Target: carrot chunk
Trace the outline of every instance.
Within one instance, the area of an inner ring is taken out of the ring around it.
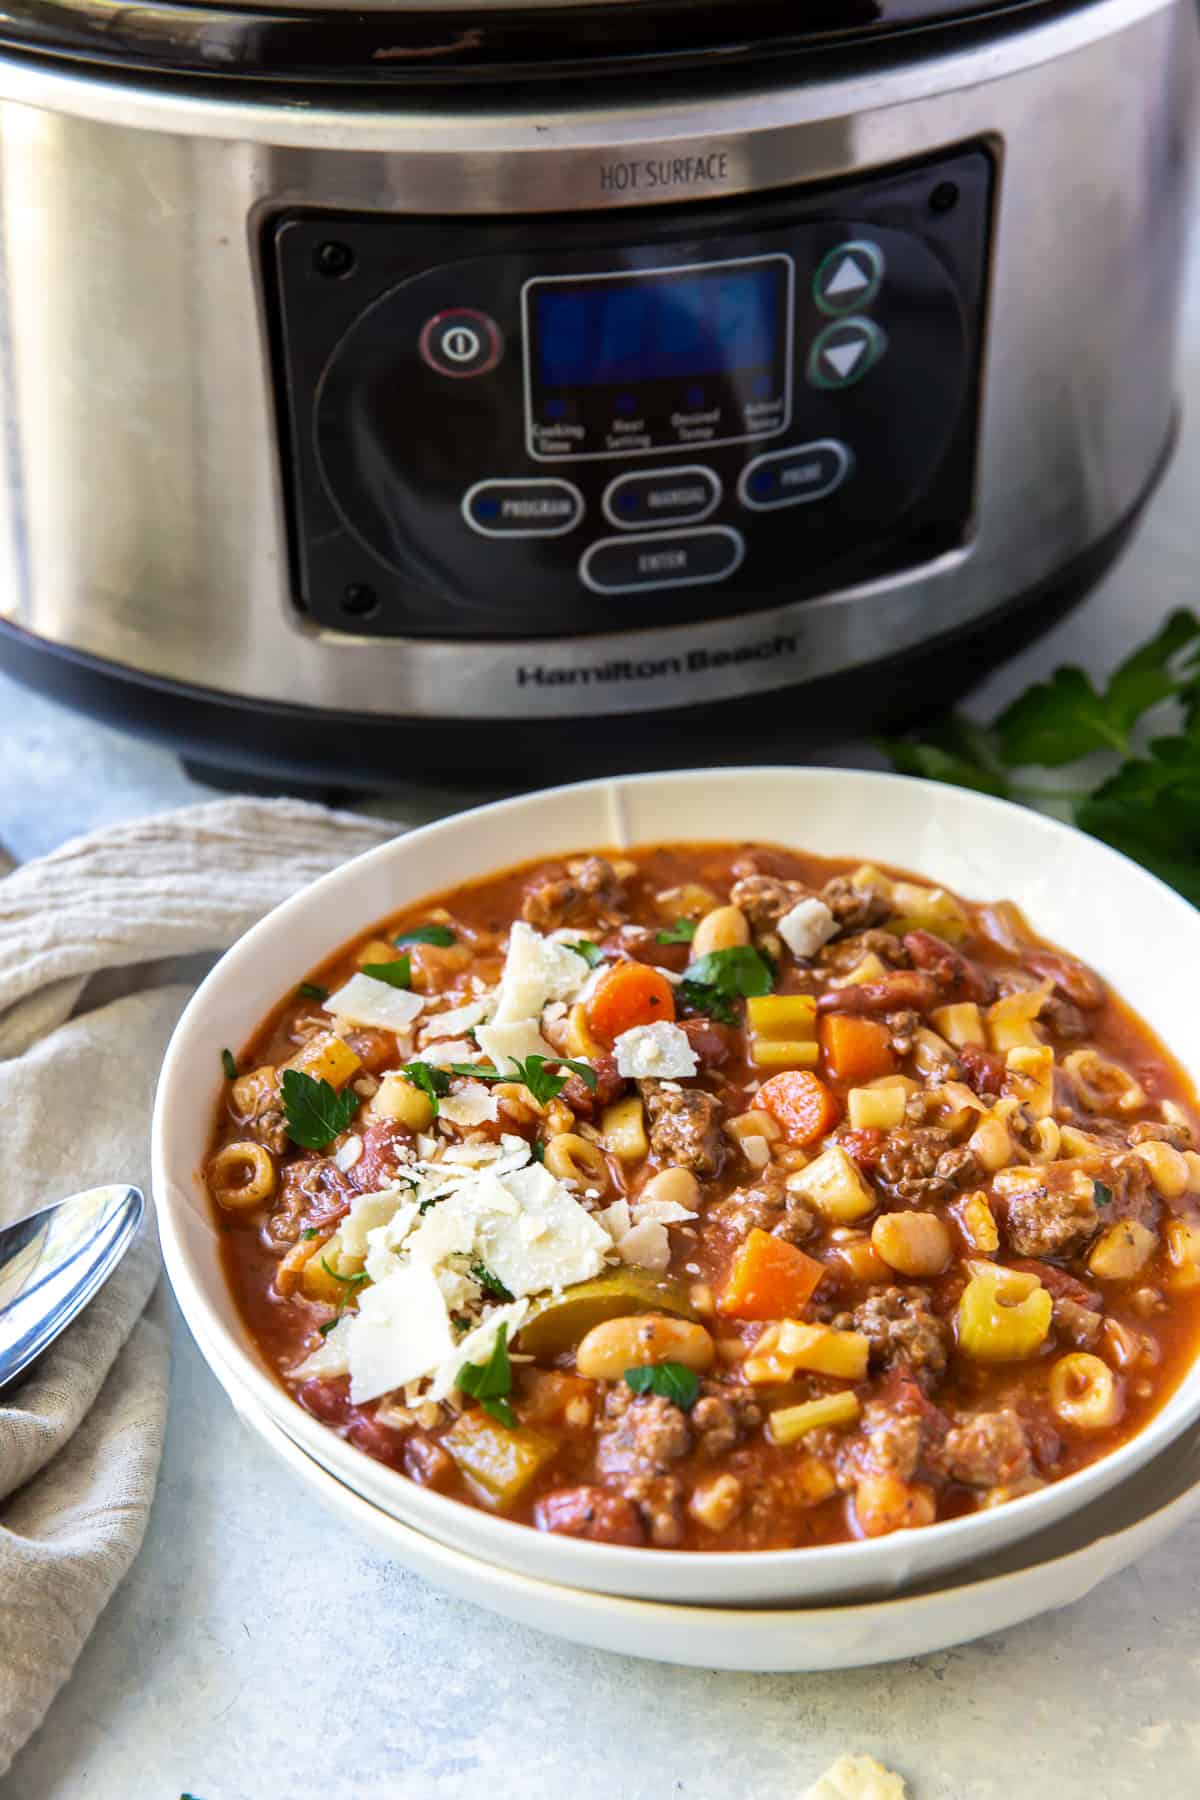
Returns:
[[[784,1240],[755,1227],[737,1250],[727,1281],[716,1302],[719,1313],[748,1320],[773,1320],[799,1316],[826,1272],[824,1265]]]
[[[670,1022],[676,1017],[672,986],[659,970],[634,960],[616,963],[598,982],[587,1009],[588,1023],[596,1038],[607,1045],[628,1030],[662,1020]]]
[[[886,1026],[879,1021],[855,1015],[834,1013],[821,1018],[819,1034],[825,1072],[831,1079],[853,1085],[862,1084],[894,1072],[897,1065]]]
[[[823,1082],[808,1070],[790,1070],[776,1075],[764,1083],[757,1096],[756,1105],[766,1110],[783,1129],[786,1138],[792,1144],[803,1145],[816,1141],[832,1128],[840,1115],[840,1104]]]

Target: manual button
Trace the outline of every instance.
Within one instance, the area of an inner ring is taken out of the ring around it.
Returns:
[[[683,532],[649,534],[602,540],[589,547],[580,563],[580,578],[594,592],[606,594],[710,583],[725,579],[737,569],[743,560],[745,545],[739,532],[719,526]]]
[[[577,488],[567,481],[551,478],[490,479],[475,483],[463,497],[462,510],[467,523],[476,531],[487,537],[522,537],[563,535],[575,527],[584,514],[583,496]]]
[[[840,486],[852,468],[853,458],[845,445],[833,439],[824,439],[762,456],[745,466],[739,481],[738,491],[741,503],[752,510],[769,510],[823,499]]]
[[[716,508],[721,496],[721,483],[714,472],[701,465],[681,465],[673,468],[649,470],[623,475],[611,482],[603,497],[603,508],[610,521],[621,529],[635,530],[640,527],[697,521],[706,517]]]

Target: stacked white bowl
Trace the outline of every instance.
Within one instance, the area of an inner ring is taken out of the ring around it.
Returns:
[[[1200,1447],[1180,1437],[1200,1415],[1200,1364],[1145,1429],[1112,1454],[1068,1478],[1001,1507],[878,1540],[791,1551],[694,1554],[619,1547],[537,1532],[416,1485],[348,1444],[297,1405],[271,1373],[241,1321],[226,1282],[202,1170],[218,1098],[221,1047],[249,1040],[284,992],[346,942],[425,896],[539,856],[674,842],[757,841],[909,868],[974,898],[1012,898],[1038,931],[1091,963],[1131,1003],[1189,1069],[1200,1069],[1200,1022],[1189,972],[1200,949],[1200,913],[1136,865],[1067,827],[987,796],[894,776],[845,770],[757,768],[651,775],[560,788],[472,811],[403,836],[337,870],[278,908],[223,957],[184,1013],[164,1061],[154,1119],[154,1185],[168,1275],[199,1347],[242,1416],[332,1510],[409,1566],[472,1599],[561,1635],[629,1653],[731,1668],[790,1669],[848,1666],[936,1649],[1068,1602],[1169,1533],[1200,1500]]]

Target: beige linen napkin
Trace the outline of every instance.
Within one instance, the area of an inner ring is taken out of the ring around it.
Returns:
[[[343,861],[395,834],[395,826],[299,803],[231,800],[191,808],[83,838],[0,878],[0,1216],[5,1223],[79,1189],[127,1179],[149,1192],[149,1124],[156,1076],[169,1033],[205,964],[285,896]],[[159,1272],[151,1222],[101,1294],[16,1389],[0,1397],[0,1775],[38,1724],[142,1541],[162,1450],[168,1367],[164,1325],[146,1309]]]

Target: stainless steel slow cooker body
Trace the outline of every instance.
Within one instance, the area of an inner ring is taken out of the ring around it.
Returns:
[[[1018,596],[1040,595],[1117,535],[1151,487],[1170,440],[1176,316],[1186,235],[1197,65],[1193,0],[1097,0],[1000,33],[813,71],[728,71],[719,84],[654,76],[554,92],[476,87],[388,95],[131,79],[14,54],[0,58],[0,346],[6,475],[0,495],[0,655],[35,680],[45,657],[73,670],[69,690],[86,705],[91,681],[124,695],[131,724],[144,706],[170,735],[172,714],[211,703],[216,737],[239,715],[244,748],[270,763],[274,724],[336,717],[371,728],[466,721],[580,722],[590,716],[689,715],[700,707],[843,677],[995,617]],[[657,196],[613,183],[612,167],[666,160],[683,173],[662,204],[754,203],[795,187],[808,191],[970,145],[985,147],[994,169],[972,510],[962,543],[914,566],[787,604],[757,605],[752,582],[728,583],[729,611],[660,628],[637,625],[534,639],[387,638],[315,624],[295,600],[261,242],[267,221],[291,210],[450,220],[557,214],[569,242],[571,220],[653,210]],[[338,757],[294,752],[290,760],[315,766]]]

